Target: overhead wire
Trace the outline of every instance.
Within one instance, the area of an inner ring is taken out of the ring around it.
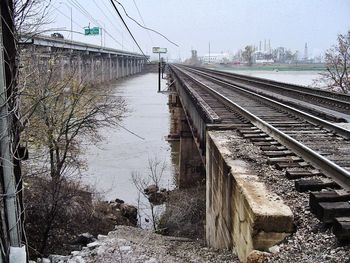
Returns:
[[[114,1],[116,2],[121,6],[124,11],[126,16],[133,21],[139,26],[145,29],[153,32],[161,36],[167,40],[167,41],[176,46],[179,47],[179,45],[169,39],[163,34],[153,29],[142,25],[136,20],[130,16],[129,16],[124,7],[119,1],[115,0]],[[112,1],[114,0],[109,0]]]
[[[146,27],[146,25],[139,9],[137,5],[135,0],[133,0],[133,2],[137,11],[142,22],[145,27]],[[154,44],[153,39],[150,34],[149,31],[146,31],[148,36],[154,46]]]
[[[145,54],[139,44],[130,30],[128,26],[124,20],[118,9],[114,3],[113,0],[110,0],[110,1],[112,4],[119,17],[122,21],[124,25],[128,31],[135,43],[143,55],[147,60],[148,61],[150,62],[149,58]]]
[[[82,6],[81,6],[79,2],[75,0],[68,0],[78,11],[90,20],[97,24],[101,29],[102,27],[102,25]],[[118,44],[122,47],[123,47],[123,44],[118,41],[118,40],[114,38],[112,34],[110,34],[108,30],[104,29],[105,34],[106,34]]]
[[[109,12],[112,16],[113,17],[115,17],[115,13],[110,10],[114,10],[114,7],[112,3],[108,0],[107,0],[109,5],[109,6],[108,8],[105,4],[105,6]],[[124,33],[127,35],[129,35],[129,33],[122,22],[117,20],[115,21],[124,29]],[[132,48],[133,46],[133,49],[135,44],[134,42],[131,38],[132,43],[131,41]],[[129,39],[130,38],[126,38],[128,41]],[[103,4],[103,1],[102,2]],[[123,39],[124,41],[124,38]],[[129,41],[128,42],[130,43]]]
[[[59,7],[53,5],[54,9],[52,9],[57,11],[62,15],[69,19],[72,19],[72,22],[76,25],[82,28],[84,28],[84,26],[83,26],[78,23],[72,18],[71,18],[63,12],[60,10],[59,11]]]
[[[113,23],[103,10],[97,3],[96,0],[93,0],[93,1],[96,6],[101,12],[104,16],[111,24],[119,33],[123,33],[115,26],[115,23]]]
[[[104,16],[109,22],[112,26],[122,37],[123,39],[123,32],[115,25],[115,21],[114,23],[110,18],[98,4],[96,1],[97,0],[93,0],[93,1],[97,7],[101,12]],[[110,11],[108,8],[105,10],[108,10],[112,16],[114,16]],[[105,5],[103,0],[99,3],[103,2],[102,3]],[[122,45],[123,46],[124,46],[123,42]],[[121,26],[119,23],[118,24]]]

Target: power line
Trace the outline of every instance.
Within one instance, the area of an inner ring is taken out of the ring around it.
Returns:
[[[120,13],[113,1],[114,0],[110,0],[110,1],[112,4],[115,10],[122,21],[124,25],[128,31],[134,41],[138,47],[141,52],[148,61],[150,62],[148,57],[145,54],[138,43],[133,35],[130,30]]]
[[[89,19],[90,19],[95,23],[101,28],[102,28],[102,26],[88,11],[75,0],[68,0],[79,12]],[[123,44],[121,43],[113,37],[114,36],[110,34],[106,28],[104,28],[105,34],[106,34],[118,44],[122,47],[123,47]]]
[[[167,40],[169,42],[178,47],[179,47],[178,44],[177,44],[166,37],[166,36],[159,32],[153,29],[146,27],[142,25],[136,20],[133,18],[129,16],[124,7],[119,1],[115,0],[113,1],[115,1],[122,7],[127,17],[136,23],[136,24],[145,29],[153,32],[161,36]]]
[[[118,32],[121,36],[123,39],[123,33],[115,24],[115,22],[111,21],[111,19],[109,17],[98,4],[96,1],[97,0],[93,0],[93,1],[97,7],[105,17],[110,23],[115,30],[118,31]],[[106,7],[105,3],[104,2],[103,0],[102,2],[106,8],[106,10],[108,10],[112,16],[114,16],[110,11],[110,9]],[[122,26],[119,23],[120,27]],[[123,48],[123,44],[122,42],[122,46]]]
[[[113,9],[113,5],[109,2],[111,1],[108,0],[107,1],[109,5],[107,7],[107,2],[106,4],[104,0],[101,1],[101,2],[104,6],[111,16],[112,17],[113,17],[114,19],[115,15],[111,10],[112,7]],[[124,35],[123,34],[129,35],[127,31],[121,23],[118,20],[114,21],[119,25],[122,31],[122,39],[124,42],[124,37],[123,37]],[[127,43],[131,46],[135,45],[129,40],[131,39],[127,38],[125,39]]]
[[[55,8],[52,10],[56,10],[57,11],[64,16],[69,19],[72,19],[70,17],[63,12],[59,10],[59,7],[52,6]],[[78,26],[82,28],[84,27],[78,23],[73,19],[72,18],[73,23]]]
[[[141,20],[142,21],[144,26],[146,27],[146,25],[139,9],[137,5],[135,0],[133,0],[133,2],[136,8]],[[148,36],[150,39],[154,47],[154,43],[152,38],[149,32],[150,31],[146,31]]]

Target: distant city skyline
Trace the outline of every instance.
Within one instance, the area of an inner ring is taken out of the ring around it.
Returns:
[[[173,0],[161,1],[149,0],[145,1],[135,0],[120,0],[130,16],[145,25],[160,32],[179,45],[179,47],[174,46],[158,35],[143,29],[126,17],[120,5],[116,4],[129,27],[145,53],[152,55],[151,50],[152,46],[167,47],[169,52],[166,56],[170,59],[187,58],[191,56],[191,49],[196,49],[199,56],[208,53],[208,46],[210,42],[212,52],[216,53],[229,51],[233,53],[247,45],[259,46],[259,41],[270,40],[273,48],[282,46],[303,53],[305,43],[308,43],[309,52],[310,56],[319,55],[336,43],[337,34],[347,32],[350,28],[350,0],[344,0],[238,0],[221,0],[217,1],[205,0]],[[73,30],[83,32],[83,28],[89,25],[103,27],[108,31],[103,38],[106,46],[121,49],[138,52],[137,47],[133,42],[111,6],[109,0],[53,0],[49,18],[54,21],[45,28],[64,28],[69,31],[70,27],[70,10],[73,14]],[[100,37],[88,37],[75,33],[72,37],[76,40],[101,45]],[[69,39],[69,32],[64,31],[63,35]]]

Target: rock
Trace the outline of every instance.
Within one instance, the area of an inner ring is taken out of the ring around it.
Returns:
[[[146,263],[158,263],[157,259],[155,258],[151,258],[148,260],[144,262]]]
[[[77,256],[75,259],[75,263],[86,263],[86,262],[81,256]]]
[[[279,253],[280,251],[280,247],[276,245],[274,246],[273,246],[268,249],[270,253],[275,254]]]
[[[131,250],[131,246],[121,246],[119,247],[120,251],[124,252],[129,251]]]
[[[92,235],[89,233],[85,233],[78,235],[78,236],[75,241],[74,240],[72,244],[77,245],[85,246],[90,243],[94,242],[96,240],[93,235]]]
[[[98,234],[97,239],[99,240],[103,240],[107,238],[107,235]]]
[[[121,206],[120,208],[122,213],[124,217],[128,218],[131,222],[136,224],[137,222],[137,208],[134,206],[125,204],[121,204]]]
[[[38,259],[37,262],[40,263],[51,263],[50,259],[46,258],[40,258],[42,259]]]
[[[122,200],[117,198],[116,197],[115,202],[121,204],[126,203]]]
[[[157,193],[159,189],[159,187],[155,185],[152,185],[148,186],[145,190],[144,188],[144,193],[147,195],[149,195],[153,193]]]
[[[93,249],[101,245],[100,244],[100,243],[96,241],[88,244],[87,243],[87,247],[91,249]]]
[[[263,263],[265,260],[269,255],[269,253],[264,252],[256,250],[254,250],[250,252],[247,258],[247,263]]]
[[[49,255],[49,259],[51,263],[62,263],[67,262],[69,258],[68,256],[56,255]]]
[[[164,193],[160,193],[156,192],[157,193],[153,193],[149,195],[148,199],[151,204],[155,205],[159,205],[163,204],[166,200],[167,199],[165,194]]]

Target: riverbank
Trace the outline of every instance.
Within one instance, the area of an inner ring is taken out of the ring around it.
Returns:
[[[190,262],[194,263],[215,262],[239,262],[237,256],[232,251],[224,250],[217,250],[205,247],[204,243],[185,238],[166,236],[159,235],[147,230],[124,226],[116,226],[115,230],[111,232],[106,236],[100,235],[97,241],[91,243],[80,252],[72,252],[72,256],[68,257],[61,257],[61,262],[76,263],[92,263],[101,262],[108,263],[133,263],[137,262],[148,263],[155,263]]]

